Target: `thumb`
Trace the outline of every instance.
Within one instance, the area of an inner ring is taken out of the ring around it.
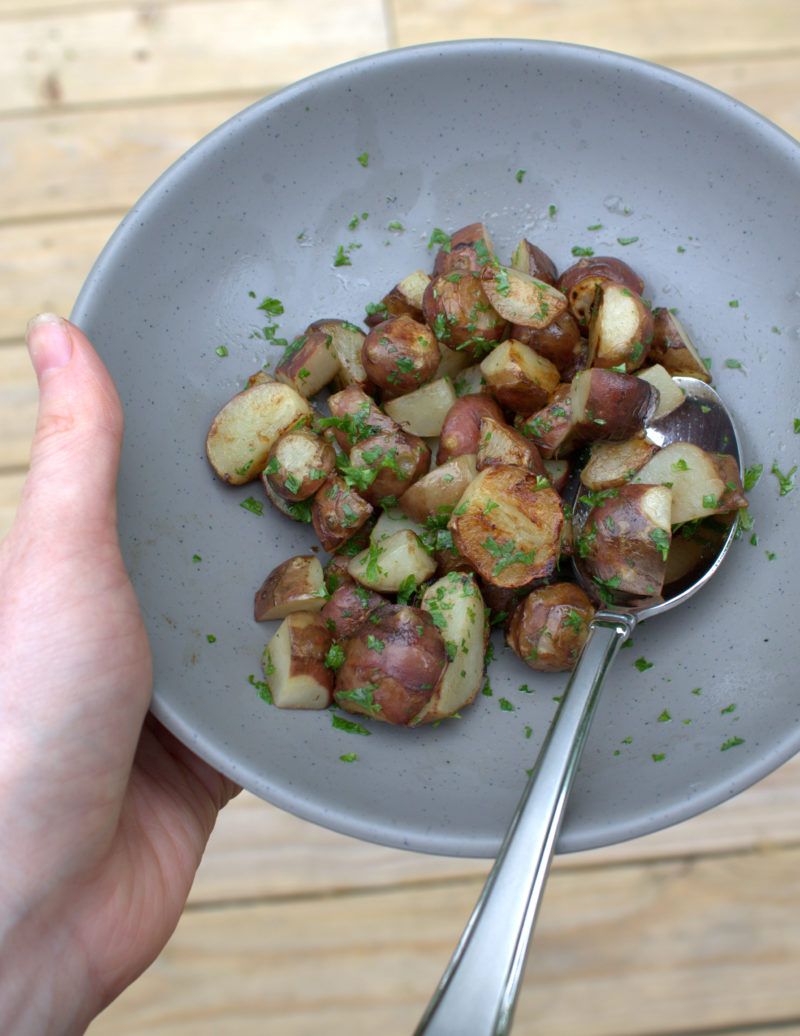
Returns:
[[[86,336],[72,323],[52,313],[36,316],[28,326],[26,338],[39,386],[39,410],[31,452],[30,470],[20,508],[22,519],[43,533],[52,528],[60,542],[68,542],[74,534],[79,542],[96,533],[110,534],[116,523],[116,486],[123,427],[122,407],[111,377]]]

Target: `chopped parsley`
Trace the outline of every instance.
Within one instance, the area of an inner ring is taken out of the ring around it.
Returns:
[[[372,732],[359,723],[346,719],[343,717],[333,714],[332,717],[332,728],[346,732],[365,736],[369,736]]]
[[[240,507],[254,514],[259,516],[263,515],[263,502],[256,500],[251,496],[240,503]]]
[[[648,661],[642,656],[635,660],[633,664],[639,672],[643,672],[653,667],[654,663]]]
[[[368,165],[369,160],[369,156],[368,152],[364,152],[358,156],[357,155],[357,160],[365,169]]]
[[[797,470],[797,465],[791,468],[789,472],[784,475],[779,469],[776,460],[769,471],[777,477],[779,484],[779,494],[781,497],[787,495],[794,487],[792,477]]]

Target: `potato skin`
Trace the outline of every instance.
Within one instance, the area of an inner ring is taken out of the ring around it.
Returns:
[[[444,640],[429,614],[421,609],[407,605],[385,604],[375,610],[350,637],[341,642],[344,659],[336,674],[334,697],[337,704],[345,710],[395,725],[408,726],[430,699],[447,663],[447,652]]]
[[[369,379],[389,396],[403,395],[420,387],[434,378],[440,362],[439,347],[435,336],[426,325],[407,315],[399,315],[382,322],[371,329],[365,338],[362,348],[362,362]]]
[[[476,455],[479,444],[481,420],[485,417],[491,417],[500,423],[506,423],[501,407],[491,396],[481,393],[460,396],[450,409],[445,418],[439,443],[436,462],[440,465],[455,457],[467,454]]]
[[[423,440],[409,433],[398,431],[391,433],[379,433],[359,441],[350,450],[349,459],[351,467],[374,475],[375,479],[359,488],[360,495],[372,504],[377,505],[389,498],[399,498],[420,477],[429,471],[431,457],[430,450]]]
[[[567,296],[569,307],[581,328],[588,328],[589,321],[597,289],[606,283],[615,282],[623,285],[636,295],[641,295],[644,287],[643,279],[625,262],[615,257],[603,256],[582,257],[562,272],[557,282],[557,287]]]
[[[351,636],[364,622],[371,613],[387,602],[383,596],[372,590],[361,586],[348,574],[333,591],[321,611],[321,615],[336,641]]]
[[[447,243],[438,250],[434,260],[432,277],[447,274],[454,271],[479,271],[484,263],[495,254],[492,242],[485,225],[481,222],[475,222],[455,231],[450,235]]]
[[[508,645],[521,660],[533,670],[545,672],[569,671],[574,667],[587,636],[589,624],[595,612],[595,608],[586,593],[574,583],[558,582],[532,590],[516,607],[507,626],[506,640]]]
[[[308,429],[295,429],[283,433],[271,447],[264,473],[275,493],[289,501],[296,502],[307,499],[315,493],[335,468],[335,451],[330,444]]]
[[[451,349],[465,352],[476,359],[484,357],[498,341],[504,339],[509,323],[497,313],[489,302],[482,286],[480,273],[470,270],[464,270],[434,277],[426,288],[423,298],[423,313],[427,324],[438,340]]]
[[[578,322],[573,314],[568,310],[562,313],[544,328],[539,329],[513,324],[509,332],[511,337],[527,345],[542,356],[551,361],[558,369],[563,379],[567,380],[586,364],[586,346]]]
[[[312,524],[323,548],[330,552],[337,550],[352,537],[365,523],[373,513],[373,506],[351,487],[339,475],[331,475],[313,497],[312,508]]]
[[[298,555],[288,559],[272,569],[256,593],[254,601],[254,617],[257,622],[286,617],[291,611],[320,611],[325,603],[324,579],[320,561],[313,555]]]

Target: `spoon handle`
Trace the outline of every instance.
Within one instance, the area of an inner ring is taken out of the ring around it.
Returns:
[[[590,625],[586,643],[565,691],[487,882],[450,962],[413,1036],[451,1036],[455,1033],[468,1033],[472,1036],[500,1036],[509,1032],[529,943],[569,793],[577,769],[602,681],[619,647],[634,628],[637,619],[632,614],[610,611],[597,612]]]

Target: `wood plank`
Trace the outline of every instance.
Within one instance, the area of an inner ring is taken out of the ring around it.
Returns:
[[[78,293],[96,258],[125,213],[120,212],[70,220],[15,224],[0,228],[0,340],[19,341],[31,316],[43,311],[53,311],[68,315]]]
[[[29,458],[29,450],[35,424],[38,399],[38,391],[36,379],[25,344],[20,343],[0,348],[0,470],[25,467]]]
[[[87,104],[214,91],[222,86],[228,90],[267,90],[354,57],[384,49],[388,44],[382,0],[340,0],[335,4],[320,4],[315,0],[209,0],[195,2],[107,5],[51,13],[46,9],[3,19],[4,59],[0,111],[15,111],[59,105]]]
[[[205,134],[261,96],[257,91],[249,95],[184,100],[165,104],[140,104],[127,108],[107,108],[5,119],[2,128],[6,167],[0,206],[0,220],[78,215],[82,212],[113,209],[126,210],[170,164]],[[800,137],[800,59],[777,56],[761,60],[677,63],[677,70],[711,84],[756,109],[796,137]]]
[[[552,876],[540,917],[518,1010],[515,1033],[547,1032],[548,1036],[651,1036],[800,1021],[800,929],[795,922],[800,908],[800,848],[706,859],[560,872]],[[410,1032],[435,985],[480,889],[476,880],[415,889],[187,911],[162,956],[89,1028],[89,1036],[140,1034],[209,1036],[259,1033],[292,1036]]]
[[[690,0],[672,0],[668,3],[643,5],[629,0],[565,0],[559,3],[546,2],[522,3],[517,0],[500,0],[490,5],[477,0],[442,0],[434,5],[427,0],[388,0],[395,44],[402,47],[434,40],[483,37],[506,37],[562,40],[617,51],[668,63],[690,57],[729,57],[737,52],[751,56],[785,52],[800,45],[800,21],[794,0],[767,0],[761,4],[712,0],[699,5]]]
[[[375,846],[313,825],[281,811],[244,792],[221,813],[193,887],[190,901],[196,904],[273,896],[340,893],[343,889],[374,888],[472,876],[483,877],[488,873],[489,861],[436,857]],[[739,796],[702,815],[648,836],[593,851],[557,856],[553,867],[558,870],[677,858],[745,850],[749,848],[800,845],[800,755]]]
[[[60,217],[113,209],[125,212],[164,170],[206,134],[262,96],[258,91],[246,96],[238,94],[223,98],[200,98],[163,104],[142,104],[130,107],[35,115],[3,119],[4,183],[0,204],[0,221]]]

